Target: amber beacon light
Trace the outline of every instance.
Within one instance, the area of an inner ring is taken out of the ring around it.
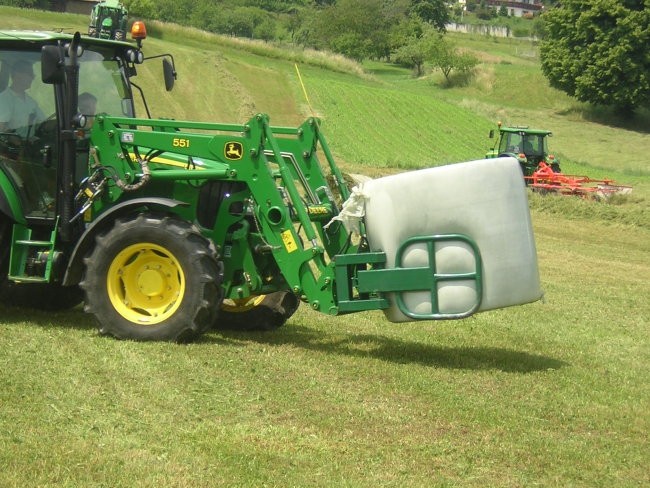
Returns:
[[[147,37],[146,28],[144,22],[140,21],[137,21],[133,23],[131,30],[131,35],[133,39],[138,40],[142,40]]]

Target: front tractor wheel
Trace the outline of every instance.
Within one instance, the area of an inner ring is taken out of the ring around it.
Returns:
[[[86,269],[81,286],[85,293],[85,310],[93,314],[99,323],[99,332],[123,339],[187,342],[204,332],[212,325],[222,300],[222,270],[214,245],[200,234],[194,226],[177,218],[141,214],[131,220],[117,221],[109,232],[96,238],[96,248],[85,261]]]

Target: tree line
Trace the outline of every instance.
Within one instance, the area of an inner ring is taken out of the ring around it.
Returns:
[[[305,47],[336,52],[357,60],[372,58],[388,58],[393,50],[404,42],[406,37],[422,24],[442,32],[449,19],[449,9],[443,0],[220,0],[122,0],[134,16],[189,25],[215,33],[268,41],[282,41]]]
[[[479,62],[473,55],[460,52],[444,38],[445,27],[458,7],[457,3],[448,4],[442,0],[123,0],[134,13],[145,17],[188,24],[206,30],[235,36],[289,42],[293,44],[316,49],[327,49],[359,61],[370,58],[396,62],[413,68],[417,76],[424,74],[425,64],[441,70],[448,83],[453,70],[460,74],[470,73]],[[584,102],[612,106],[627,112],[650,104],[650,0],[549,0],[542,19],[540,51],[542,70],[551,85]],[[486,9],[485,0],[467,0],[468,8],[480,13]],[[488,9],[494,16],[505,9]]]
[[[459,11],[456,1],[449,4],[442,0],[121,0],[133,17],[171,22],[225,35],[286,43],[321,50],[329,50],[359,61],[370,58],[394,62],[413,68],[415,76],[423,76],[425,65],[440,69],[449,83],[453,72],[460,74],[470,73],[479,61],[470,54],[460,52],[444,36],[445,26]],[[650,108],[650,0],[545,0],[546,10],[540,17],[540,53],[542,70],[551,85],[582,101],[615,107],[628,112],[639,107]],[[466,0],[467,9],[490,16],[503,15],[504,9],[487,8],[485,0]],[[0,0],[0,4],[36,8],[50,8],[53,0]]]
[[[129,11],[142,17],[185,24],[215,33],[268,41],[277,41],[318,50],[328,50],[358,61],[376,59],[395,62],[412,68],[417,76],[423,75],[425,63],[441,70],[447,82],[451,82],[452,71],[461,74],[469,73],[478,62],[473,56],[461,53],[444,38],[445,26],[450,20],[452,11],[445,0],[223,0],[123,0]]]

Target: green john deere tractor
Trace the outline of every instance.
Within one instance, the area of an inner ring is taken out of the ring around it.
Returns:
[[[119,0],[101,0],[92,8],[88,32],[88,36],[105,39],[126,40],[128,17],[128,10],[123,6]]]
[[[548,153],[548,137],[553,136],[549,130],[531,129],[525,126],[504,127],[498,122],[499,138],[495,141],[495,145],[487,152],[486,158],[492,158],[508,156],[516,158],[520,164],[522,172],[525,178],[530,177],[537,168],[541,162],[546,163],[555,173],[561,172],[559,159],[555,159],[554,155]],[[490,130],[489,138],[494,138],[494,131]]]
[[[310,118],[298,127],[271,126],[268,115],[257,114],[244,123],[211,123],[137,117],[131,81],[141,63],[161,58],[166,89],[172,90],[177,75],[171,55],[143,56],[142,43],[146,30],[137,22],[132,30],[136,43],[56,32],[0,32],[0,301],[3,305],[62,310],[84,303],[84,310],[95,317],[100,333],[128,339],[189,341],[211,328],[273,329],[283,325],[303,301],[313,310],[334,316],[368,310],[383,310],[390,321],[456,319],[481,311],[534,301],[541,298],[535,248],[525,190],[516,160],[509,158],[469,162],[376,179],[349,189],[336,164],[317,118]],[[19,95],[27,101],[28,113],[19,113],[14,98]],[[503,190],[484,192],[486,178]]]

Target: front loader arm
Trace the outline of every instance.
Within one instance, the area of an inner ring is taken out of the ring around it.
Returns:
[[[203,183],[217,180],[244,183],[250,192],[242,203],[252,214],[264,253],[271,253],[283,278],[284,286],[307,298],[314,308],[328,310],[335,307],[332,284],[334,273],[331,258],[348,245],[348,235],[340,225],[324,230],[324,224],[338,212],[324,172],[316,158],[316,146],[324,140],[318,132],[317,120],[311,119],[297,129],[270,127],[267,115],[257,115],[244,125],[122,118],[99,116],[92,129],[91,144],[92,149],[91,172],[100,169],[123,184],[110,185],[103,198],[109,204],[145,194],[155,186],[158,197],[166,187],[171,192],[164,197],[182,200],[184,194],[191,206],[197,205],[196,196],[187,190],[198,187]],[[214,229],[205,230],[217,245],[223,245],[226,233],[217,219]],[[348,191],[330,155],[328,170],[334,169],[339,193],[347,197]],[[248,289],[227,290],[227,296],[238,293],[244,296],[261,292],[260,286],[252,282]],[[257,272],[249,267],[246,271],[249,276]],[[194,209],[182,209],[189,216]],[[96,211],[101,211],[101,205],[95,205]]]

